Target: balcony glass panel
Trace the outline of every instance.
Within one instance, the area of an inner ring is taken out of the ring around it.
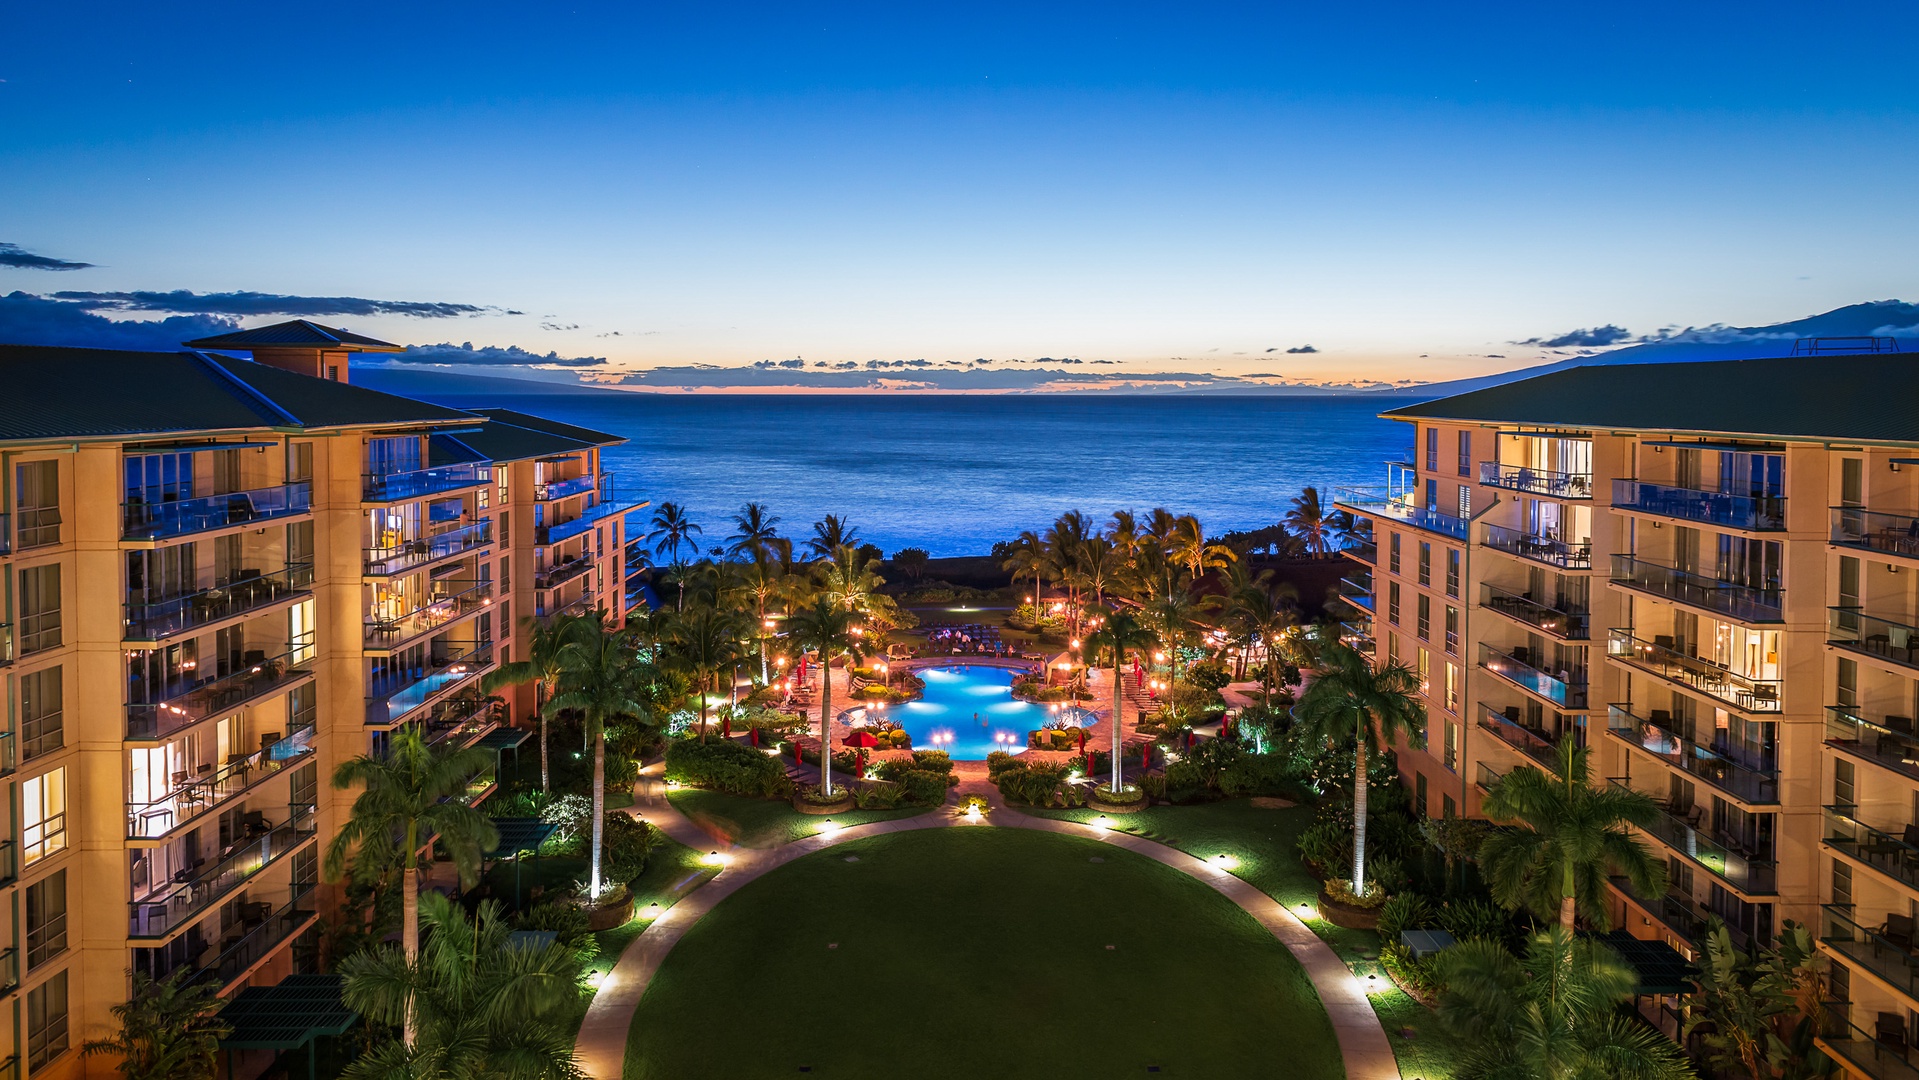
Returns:
[[[363,498],[368,501],[391,501],[418,498],[443,492],[455,491],[492,482],[492,466],[485,463],[464,463],[401,473],[364,476]]]
[[[1868,969],[1908,996],[1919,1000],[1919,957],[1914,956],[1915,936],[1910,917],[1906,917],[1904,926],[1896,926],[1891,918],[1883,916],[1875,922],[1861,923],[1854,907],[1828,904],[1821,907],[1825,915],[1823,941],[1854,964]]]
[[[1628,878],[1613,875],[1607,880],[1623,894],[1631,897],[1675,934],[1690,942],[1704,941],[1709,921],[1714,916],[1707,907],[1688,894],[1671,889],[1654,898],[1641,897]],[[1745,936],[1737,927],[1727,926],[1737,940]]]
[[[1625,587],[1714,612],[1743,623],[1768,623],[1783,621],[1781,592],[1777,589],[1759,589],[1728,582],[1627,555],[1614,555],[1611,581]]]
[[[1583,641],[1589,638],[1589,613],[1555,598],[1556,603],[1563,606],[1551,606],[1537,602],[1528,595],[1514,593],[1489,583],[1482,585],[1482,605],[1554,637],[1564,640]]]
[[[315,917],[317,909],[313,901],[314,884],[310,883],[295,883],[292,898],[286,905],[257,922],[250,922],[245,914],[230,936],[222,940],[222,950],[214,961],[193,980],[214,979],[222,986],[237,979],[256,963],[270,954]]]
[[[1829,609],[1829,640],[1831,644],[1914,668],[1919,668],[1919,629],[1907,624],[1867,614],[1859,607],[1834,607]]]
[[[1664,644],[1636,638],[1628,628],[1609,631],[1608,655],[1640,669],[1686,686],[1752,713],[1773,713],[1781,710],[1779,681],[1749,679],[1713,662],[1688,655]]]
[[[9,554],[12,549],[12,526],[10,513],[0,513],[0,554]]]
[[[434,698],[484,671],[492,663],[492,642],[484,642],[475,646],[455,647],[420,664],[404,668],[371,681],[367,709],[368,722],[374,724],[396,723],[407,713],[424,705]]]
[[[311,510],[311,483],[303,481],[283,485],[175,501],[148,502],[138,495],[131,495],[123,507],[124,537],[130,539],[159,540],[238,525],[250,524],[305,514]]]
[[[1592,495],[1593,476],[1589,473],[1570,473],[1483,461],[1480,466],[1480,483],[1487,485],[1563,499],[1589,499]]]
[[[1776,887],[1776,864],[1761,852],[1747,851],[1724,835],[1715,836],[1710,833],[1709,817],[1703,806],[1693,806],[1683,817],[1663,808],[1646,832],[1680,855],[1748,895],[1765,895],[1773,893]],[[1609,784],[1622,789],[1633,790],[1619,778],[1609,778]]]
[[[552,481],[535,485],[535,501],[551,501],[595,490],[598,486],[598,477],[589,474],[572,478]]]
[[[313,567],[309,562],[289,566],[277,572],[252,576],[181,596],[148,602],[128,601],[125,637],[131,640],[155,640],[292,599],[310,589],[313,581]]]
[[[1570,542],[1556,537],[1533,534],[1496,525],[1488,525],[1486,546],[1533,561],[1564,569],[1591,569],[1591,541]]]
[[[1475,776],[1475,785],[1484,790],[1490,790],[1500,777],[1511,770],[1494,766],[1482,761],[1476,763]]]
[[[1832,526],[1831,541],[1834,545],[1853,547],[1886,554],[1919,557],[1919,516],[1903,513],[1888,513],[1849,507],[1834,507],[1832,511]]]
[[[492,521],[484,520],[434,534],[426,538],[401,542],[395,546],[364,549],[365,573],[371,576],[386,576],[401,572],[411,567],[449,557],[492,543]]]
[[[1821,1038],[1840,1060],[1846,1072],[1877,1080],[1919,1080],[1919,1070],[1909,1060],[1909,1049],[1904,1045],[1905,1023],[1903,1016],[1899,1018],[1899,1042],[1895,1043],[1890,1035],[1884,1040],[1834,1016],[1832,1020],[1835,1029]]]
[[[583,554],[566,560],[535,574],[535,589],[548,589],[557,587],[590,572],[595,560]]]
[[[1341,549],[1342,554],[1367,564],[1377,564],[1377,545],[1371,536],[1351,538]]]
[[[1608,729],[1616,737],[1749,804],[1774,804],[1778,802],[1778,774],[1776,770],[1757,768],[1755,762],[1741,760],[1743,754],[1734,747],[1719,745],[1710,746],[1678,737],[1668,726],[1633,715],[1629,706],[1614,704],[1608,707]]]
[[[1417,506],[1412,492],[1393,493],[1385,489],[1341,488],[1336,491],[1336,503],[1366,516],[1391,519],[1410,526],[1445,535],[1463,541],[1467,537],[1468,523],[1465,519]]]
[[[1614,481],[1613,504],[1618,507],[1655,515],[1751,531],[1775,531],[1784,529],[1785,498],[1779,496],[1763,495],[1741,495],[1658,484],[1638,480],[1618,479]]]
[[[1550,766],[1556,762],[1554,741],[1545,733],[1528,728],[1506,712],[1480,703],[1479,726],[1502,742],[1540,763]]]
[[[1485,669],[1534,694],[1550,701],[1563,709],[1581,710],[1587,706],[1587,686],[1585,673],[1566,671],[1550,674],[1534,666],[1531,654],[1524,648],[1503,650],[1481,642],[1478,662]]]
[[[128,837],[132,839],[156,839],[202,816],[303,759],[310,753],[314,728],[309,720],[303,727],[264,748],[195,777],[184,779],[159,800],[128,803]]]
[[[1825,743],[1911,778],[1919,779],[1919,735],[1915,735],[1915,723],[1912,717],[1884,716],[1877,720],[1867,719],[1858,709],[1828,705]]]
[[[311,649],[286,652],[275,657],[251,659],[229,675],[215,678],[178,680],[162,689],[153,701],[128,705],[128,738],[147,740],[163,737],[206,718],[232,710],[252,700],[268,696],[305,677],[311,672]]]
[[[615,502],[603,501],[585,509],[580,518],[557,524],[535,526],[535,543],[541,545],[556,544],[589,531],[598,522],[606,518],[623,514],[635,508],[637,504],[630,502]]]
[[[0,621],[0,665],[10,664],[14,659],[14,641],[13,626],[11,622]]]
[[[1907,885],[1919,886],[1919,825],[1906,824],[1898,836],[1867,825],[1856,816],[1856,806],[1827,806],[1825,815],[1826,831],[1822,841],[1829,847],[1845,853]]]
[[[490,579],[479,581],[457,580],[439,580],[431,583],[432,595],[412,611],[391,619],[368,618],[364,623],[365,642],[370,646],[388,648],[436,630],[458,619],[492,605],[494,583]]]
[[[1338,595],[1356,607],[1370,614],[1374,611],[1375,602],[1370,586],[1347,578],[1341,578],[1337,587]]]
[[[162,937],[175,928],[187,924],[316,835],[316,817],[312,804],[289,807],[285,821],[277,826],[266,827],[235,842],[224,857],[205,867],[183,871],[174,882],[162,886],[150,895],[129,904],[130,937]]]

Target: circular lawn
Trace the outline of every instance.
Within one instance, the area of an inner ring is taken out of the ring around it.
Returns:
[[[661,966],[638,1008],[628,1042],[624,1080],[775,1077],[1045,1078],[1159,1074],[1177,1077],[1285,1076],[1290,1080],[1334,1080],[1345,1075],[1332,1029],[1303,969],[1283,946],[1241,909],[1205,884],[1141,856],[1097,841],[1008,828],[930,828],[845,842],[796,861],[740,888],[690,929]]]

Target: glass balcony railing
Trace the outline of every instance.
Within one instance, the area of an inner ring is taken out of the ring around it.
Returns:
[[[1475,776],[1475,784],[1483,791],[1489,791],[1509,769],[1497,767],[1482,761],[1476,763]]]
[[[1834,607],[1829,609],[1829,644],[1893,662],[1909,668],[1919,668],[1919,628],[1868,614],[1858,607]]]
[[[1882,917],[1876,924],[1862,923],[1851,905],[1823,904],[1824,930],[1821,939],[1827,946],[1856,965],[1866,968],[1909,997],[1919,1000],[1919,958],[1912,953],[1915,944],[1909,918],[1903,932],[1889,928],[1890,920]]]
[[[1776,531],[1784,529],[1785,498],[1771,495],[1744,495],[1651,483],[1638,480],[1618,479],[1614,481],[1613,505],[1620,508],[1671,518],[1751,531]]]
[[[1526,727],[1511,713],[1480,703],[1478,726],[1497,739],[1535,761],[1550,767],[1556,764],[1555,742],[1545,733]]]
[[[1370,584],[1353,581],[1349,578],[1341,578],[1337,586],[1337,595],[1359,609],[1370,614],[1374,612],[1375,602]]]
[[[1708,695],[1751,713],[1775,713],[1781,710],[1781,681],[1748,678],[1712,661],[1692,656],[1657,638],[1651,641],[1634,637],[1630,629],[1615,629],[1608,633],[1608,655],[1631,666]]]
[[[562,605],[556,610],[556,614],[569,615],[589,615],[598,610],[599,603],[593,589],[589,587],[584,589],[581,595],[573,600]]]
[[[1856,708],[1828,705],[1825,744],[1911,778],[1919,780],[1919,734],[1915,734],[1915,721],[1909,717],[1885,716],[1876,721],[1868,719]]]
[[[1348,557],[1370,565],[1377,565],[1377,546],[1372,537],[1353,537],[1341,549],[1341,553]]]
[[[314,580],[312,563],[300,563],[269,574],[254,573],[214,587],[175,597],[149,601],[129,600],[126,606],[126,640],[154,641],[306,595]]]
[[[536,589],[549,589],[557,587],[582,576],[591,570],[595,560],[588,555],[583,554],[561,562],[544,570],[536,572],[534,583]]]
[[[363,476],[363,497],[365,501],[384,502],[412,499],[479,486],[492,481],[492,466],[487,463],[463,463],[418,470],[411,472],[379,475],[369,474]]]
[[[1622,741],[1657,757],[1696,778],[1749,804],[1774,805],[1779,801],[1777,769],[1756,767],[1762,763],[1748,760],[1743,752],[1730,746],[1706,745],[1677,736],[1670,725],[1636,716],[1629,705],[1613,704],[1608,707],[1608,731]]]
[[[9,554],[12,549],[12,530],[11,513],[0,512],[0,555]]]
[[[1776,891],[1776,863],[1765,853],[1746,850],[1726,836],[1712,834],[1704,807],[1694,806],[1684,816],[1662,809],[1649,828],[1644,830],[1673,851],[1748,895],[1769,895]],[[1609,778],[1610,785],[1625,790],[1634,790],[1619,778]]]
[[[1487,583],[1482,585],[1482,606],[1553,637],[1569,641],[1583,641],[1589,638],[1589,613],[1560,598],[1555,598],[1555,607],[1543,604],[1526,595],[1513,593],[1505,589]]]
[[[251,922],[249,916],[266,904],[241,906],[255,911],[243,911],[236,935],[223,939],[220,952],[214,961],[201,970],[192,981],[214,981],[221,986],[230,984],[312,922],[318,913],[313,900],[314,885],[310,883],[295,883],[290,900],[278,910],[261,916],[257,922]]]
[[[570,521],[548,525],[534,525],[535,543],[539,545],[557,544],[589,531],[597,523],[607,518],[622,515],[635,508],[634,502],[605,500],[585,509],[580,517]]]
[[[128,802],[128,838],[133,839],[158,839],[203,816],[304,759],[312,750],[313,724],[309,721],[289,736],[272,740],[264,748],[197,775],[174,774],[171,790],[156,800]]]
[[[1839,1058],[1846,1074],[1877,1080],[1919,1080],[1919,1069],[1910,1060],[1910,1050],[1906,1044],[1906,1022],[1903,1011],[1894,1016],[1895,1023],[1881,1035],[1867,1032],[1838,1016],[1829,1017],[1834,1027],[1822,1036],[1821,1042]]]
[[[1783,622],[1782,595],[1778,588],[1760,589],[1721,580],[1628,555],[1613,555],[1610,581],[1626,588],[1707,610],[1735,621],[1749,624]]]
[[[1591,540],[1572,542],[1551,536],[1529,533],[1496,525],[1489,525],[1485,543],[1488,547],[1561,569],[1591,569]]]
[[[1468,533],[1468,520],[1432,509],[1419,507],[1412,492],[1392,492],[1387,489],[1342,488],[1335,491],[1337,504],[1359,515],[1376,518],[1388,518],[1413,527],[1441,534],[1463,542]]]
[[[477,805],[492,793],[497,785],[497,761],[488,765],[470,779],[464,791],[457,796],[459,800],[469,806]]]
[[[369,576],[387,576],[403,572],[418,566],[461,554],[493,543],[492,520],[482,520],[431,535],[423,539],[399,540],[377,547],[364,549],[365,573]]]
[[[429,744],[452,738],[463,744],[497,726],[502,720],[501,708],[492,701],[479,697],[476,690],[439,702],[419,724]]]
[[[128,705],[128,739],[147,740],[159,739],[197,722],[276,693],[311,674],[311,649],[304,649],[269,657],[259,653],[248,653],[239,668],[226,675],[202,679],[180,679],[154,688],[141,683],[137,688],[152,699]]]
[[[600,486],[600,478],[590,474],[536,484],[534,491],[535,500],[541,502],[551,501],[595,490]]]
[[[1702,942],[1705,938],[1713,913],[1689,894],[1670,889],[1656,897],[1649,898],[1641,896],[1628,878],[1612,876],[1607,880],[1623,894],[1630,897],[1674,934],[1689,942]],[[1743,936],[1736,927],[1728,925],[1728,929],[1737,937]]]
[[[17,880],[18,868],[18,849],[14,842],[10,840],[0,841],[0,885],[10,884]]]
[[[0,621],[0,666],[11,664],[14,659],[14,644],[13,623],[5,621]]]
[[[233,850],[209,866],[183,871],[174,881],[129,904],[130,936],[136,938],[158,938],[190,923],[316,835],[316,818],[312,804],[289,807],[284,822],[270,826],[259,813],[249,815],[258,831],[235,842]]]
[[[1856,806],[1832,805],[1825,808],[1826,831],[1821,841],[1829,848],[1849,855],[1907,885],[1919,887],[1919,825],[1909,824],[1903,826],[1898,836],[1868,825],[1858,818]]]
[[[1906,513],[1888,513],[1852,507],[1833,507],[1831,541],[1834,545],[1857,548],[1880,553],[1919,558],[1919,516]]]
[[[132,540],[159,540],[239,525],[252,524],[305,514],[311,511],[311,483],[303,481],[282,485],[174,501],[147,502],[141,495],[130,495],[123,506],[123,537]]]
[[[1479,648],[1480,666],[1511,683],[1566,710],[1584,710],[1587,702],[1587,677],[1584,671],[1564,670],[1551,674],[1534,666],[1534,659],[1525,648],[1502,650],[1482,642]]]
[[[1480,482],[1486,485],[1562,499],[1591,499],[1593,490],[1593,476],[1589,473],[1569,473],[1484,461],[1480,466]]]
[[[1375,650],[1375,642],[1369,622],[1355,620],[1338,623],[1340,630],[1340,641],[1347,646],[1363,653],[1372,654]]]
[[[484,642],[476,645],[452,648],[419,664],[394,669],[368,682],[367,723],[379,725],[400,722],[407,714],[431,702],[488,669],[492,662],[492,642]]]
[[[432,582],[432,595],[410,611],[387,618],[374,617],[364,620],[365,644],[370,647],[395,648],[410,640],[439,629],[465,616],[492,606],[495,584],[489,579],[479,581],[443,580]]]

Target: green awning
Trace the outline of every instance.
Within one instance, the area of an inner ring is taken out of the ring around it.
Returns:
[[[493,822],[499,834],[499,841],[495,848],[484,855],[488,860],[512,857],[523,851],[538,851],[541,845],[557,831],[558,825],[544,822],[537,818],[517,818],[496,818]]]
[[[475,745],[482,748],[498,751],[508,749],[516,749],[532,736],[531,731],[514,727],[501,727],[487,733]]]
[[[219,1043],[223,1049],[290,1050],[309,1045],[319,1035],[337,1036],[346,1032],[358,1019],[358,1015],[342,1003],[342,977],[334,974],[295,974],[270,987],[249,987],[224,1006],[218,1015],[233,1031]]]

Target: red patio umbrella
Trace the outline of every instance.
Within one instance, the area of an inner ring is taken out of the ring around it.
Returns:
[[[845,737],[844,741],[847,746],[855,748],[857,752],[856,774],[863,777],[867,748],[878,746],[880,740],[868,730],[864,728],[856,728]]]

